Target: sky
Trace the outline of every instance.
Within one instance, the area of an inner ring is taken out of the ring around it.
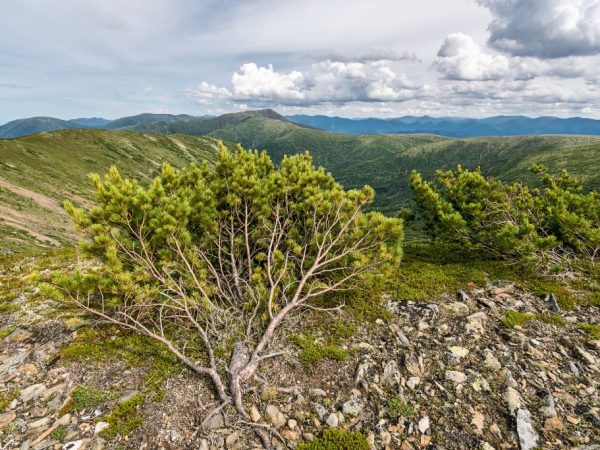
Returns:
[[[411,115],[482,117],[504,114],[574,116],[600,118],[600,0],[152,0],[0,0],[0,123],[31,116],[51,116],[65,119],[97,116],[111,119],[143,112],[166,113],[215,114],[270,107],[283,114],[320,114],[350,117],[392,117]]]

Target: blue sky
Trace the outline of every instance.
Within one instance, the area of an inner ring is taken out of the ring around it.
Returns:
[[[214,114],[269,106],[282,113],[334,114],[348,117],[422,115],[480,117],[501,114],[513,114],[600,117],[600,0],[327,0],[231,0],[219,1],[197,0],[0,0],[0,124],[20,117],[47,116],[66,118],[98,116],[113,118],[143,112]]]

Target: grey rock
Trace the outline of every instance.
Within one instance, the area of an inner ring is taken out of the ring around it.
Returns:
[[[360,401],[354,398],[342,404],[342,413],[345,415],[354,417],[358,416],[363,409],[365,405]]]
[[[339,420],[337,415],[333,413],[327,417],[326,422],[327,425],[332,428],[336,428],[339,424]]]
[[[549,418],[553,417],[557,417],[557,411],[555,406],[555,402],[553,397],[550,393],[544,398],[546,406],[540,408],[540,412],[546,417]]]
[[[424,416],[424,417],[420,419],[418,423],[418,427],[419,431],[423,434],[427,432],[429,430],[430,426],[430,421],[429,416]]]
[[[267,418],[274,426],[278,428],[284,425],[287,420],[285,416],[279,409],[276,405],[268,404],[265,410],[265,414]]]
[[[525,409],[519,409],[517,412],[517,432],[519,439],[521,450],[530,450],[535,448],[539,439],[539,436],[535,430],[531,417],[531,415],[529,411]]]
[[[462,384],[467,380],[467,376],[462,372],[458,371],[446,371],[445,374],[445,379],[449,381],[451,381],[456,384],[454,385]]]
[[[545,297],[545,300],[548,304],[550,308],[554,313],[558,313],[560,312],[560,308],[557,302],[557,300],[554,294],[552,293],[551,293]]]
[[[507,403],[508,407],[510,413],[514,416],[518,410],[522,408],[523,404],[523,401],[520,394],[517,390],[512,387],[508,387],[504,394],[504,398]]]
[[[392,386],[398,385],[400,381],[401,377],[396,361],[390,360],[384,364],[384,368],[382,378],[382,382],[387,385]]]
[[[324,420],[325,416],[326,416],[327,412],[326,408],[320,404],[316,403],[314,405],[313,403],[313,408],[320,420]]]
[[[206,429],[208,430],[212,430],[222,428],[226,425],[225,424],[224,418],[222,414],[215,414],[210,418],[206,424]]]
[[[0,366],[0,374],[7,372],[14,367],[21,365],[27,358],[30,354],[30,352],[21,352],[5,360]]]
[[[46,390],[46,386],[40,382],[39,384],[35,384],[27,387],[20,392],[20,399],[24,402],[31,400],[36,399],[42,395]]]
[[[458,290],[456,296],[457,300],[458,300],[461,302],[469,302],[470,300],[470,298],[468,294],[463,290]]]
[[[127,402],[129,400],[139,394],[139,391],[135,390],[131,390],[125,392],[119,397],[118,402],[120,404]]]

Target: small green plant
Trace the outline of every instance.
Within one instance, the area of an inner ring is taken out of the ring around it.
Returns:
[[[61,442],[65,439],[69,432],[68,428],[62,425],[61,425],[54,429],[50,435],[51,439]]]
[[[324,359],[327,359],[339,361],[344,361],[348,355],[346,351],[334,345],[328,344],[319,344],[314,336],[310,335],[297,335],[292,338],[292,340],[301,350],[299,357],[302,362],[307,366],[313,366],[319,363]]]
[[[592,337],[596,339],[600,339],[600,325],[595,325],[585,323],[587,324],[584,324],[578,325],[578,328],[582,330],[588,334]]]
[[[297,450],[369,450],[369,446],[368,441],[365,435],[357,431],[353,432],[340,429],[328,429],[323,432],[322,437],[312,442],[302,443],[298,445]]]
[[[529,313],[523,313],[513,310],[506,311],[506,313],[501,323],[506,328],[511,329],[517,327],[517,326],[522,327],[526,325],[526,323],[532,320],[537,320],[549,324],[560,325],[564,325],[564,320],[562,317],[554,315],[535,314]]]
[[[140,395],[135,395],[126,401],[118,405],[109,416],[105,417],[104,420],[110,425],[101,433],[104,438],[112,440],[119,436],[123,437],[128,435],[140,426],[143,422],[142,418],[138,415],[138,408],[144,403],[144,396]]]
[[[20,310],[20,306],[15,304],[9,303],[0,303],[0,314],[7,314],[16,312]]]
[[[8,392],[0,393],[0,412],[4,411],[10,404],[13,400],[19,396],[20,391],[18,389],[14,389]]]
[[[12,333],[17,327],[15,326],[9,326],[1,330],[0,331],[0,339],[2,339],[6,337]]]
[[[60,414],[63,415],[72,411],[81,411],[85,409],[91,409],[100,406],[108,397],[107,393],[97,388],[84,385],[77,387],[72,391],[70,401],[61,409]]]
[[[387,400],[387,413],[390,418],[395,419],[399,417],[404,417],[409,418],[414,415],[414,409],[409,405],[400,397],[394,397]]]

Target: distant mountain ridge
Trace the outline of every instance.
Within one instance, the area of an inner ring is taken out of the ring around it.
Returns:
[[[409,116],[388,119],[374,118],[354,119],[321,115],[299,115],[283,116],[270,109],[226,114],[219,117],[147,113],[110,120],[95,117],[64,120],[48,117],[36,117],[12,121],[0,127],[0,138],[12,138],[25,136],[39,132],[89,128],[174,134],[203,135],[232,124],[238,124],[257,115],[264,118],[292,122],[299,125],[337,133],[354,134],[431,134],[450,137],[518,136],[555,134],[560,135],[600,135],[600,120],[576,117],[570,118],[561,118],[549,116],[534,118],[522,116],[498,116],[480,119],[451,117]]]
[[[303,115],[295,115],[286,117],[293,122],[328,131],[352,134],[433,134],[450,137],[515,136],[553,134],[600,135],[600,120],[589,119],[577,117],[569,118],[545,117],[531,118],[523,116],[498,116],[480,119],[468,118],[437,118],[426,116],[419,117],[409,116],[386,119],[371,118],[361,119],[352,119],[319,115],[315,116]]]

